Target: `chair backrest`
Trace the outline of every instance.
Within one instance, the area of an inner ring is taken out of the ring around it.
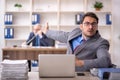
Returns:
[[[54,40],[50,38],[49,39],[49,43],[48,41],[49,45],[47,46],[55,46],[55,40]]]

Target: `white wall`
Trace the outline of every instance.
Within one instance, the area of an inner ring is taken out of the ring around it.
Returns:
[[[4,48],[4,31],[3,27],[4,23],[4,15],[3,17],[4,13],[4,0],[0,0],[0,62],[2,59],[2,50],[1,50],[3,46]]]
[[[113,0],[113,23],[114,21],[113,28],[114,28],[113,35],[114,49],[112,57],[113,55],[113,62],[118,65],[120,66],[120,14],[118,10],[119,10],[120,6],[120,0]]]
[[[113,12],[113,22],[114,24],[113,25],[114,29],[113,34],[113,38],[114,46],[113,44],[114,48],[113,46],[112,60],[114,63],[120,66],[120,61],[119,63],[120,59],[120,56],[119,58],[120,54],[120,38],[119,40],[120,32],[120,15],[119,10],[120,4],[120,0],[113,0],[113,10],[112,8]],[[3,15],[4,11],[4,0],[0,0],[0,37],[1,35],[0,40],[0,62],[2,59],[2,49],[1,51],[2,47],[4,47],[4,31],[3,27],[4,23],[4,13]]]

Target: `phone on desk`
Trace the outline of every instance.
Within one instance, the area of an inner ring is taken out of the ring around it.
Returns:
[[[77,76],[85,76],[85,74],[81,72],[77,73]]]

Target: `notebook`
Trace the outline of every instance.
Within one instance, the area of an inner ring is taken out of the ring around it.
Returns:
[[[75,77],[75,55],[61,54],[41,54],[38,56],[39,64],[39,76],[42,77],[51,78],[49,77],[53,78],[52,77],[60,78]]]

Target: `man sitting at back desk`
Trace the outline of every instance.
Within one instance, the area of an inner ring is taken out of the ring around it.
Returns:
[[[29,44],[32,43],[32,46],[54,46],[54,40],[53,40],[49,38],[43,33],[42,34],[41,28],[43,27],[39,24],[36,24],[33,28],[33,32],[30,33],[28,38],[26,42],[27,45],[31,45]]]
[[[25,41],[22,45],[26,44],[24,45],[30,45],[32,42],[32,46],[36,47],[43,46],[54,46],[55,42],[54,40],[47,37],[41,30],[42,26],[40,24],[36,24],[33,28],[33,32],[30,33],[28,39],[27,38],[26,43]],[[30,71],[29,69],[30,72],[31,69],[31,64],[30,60],[28,60],[29,66]]]

